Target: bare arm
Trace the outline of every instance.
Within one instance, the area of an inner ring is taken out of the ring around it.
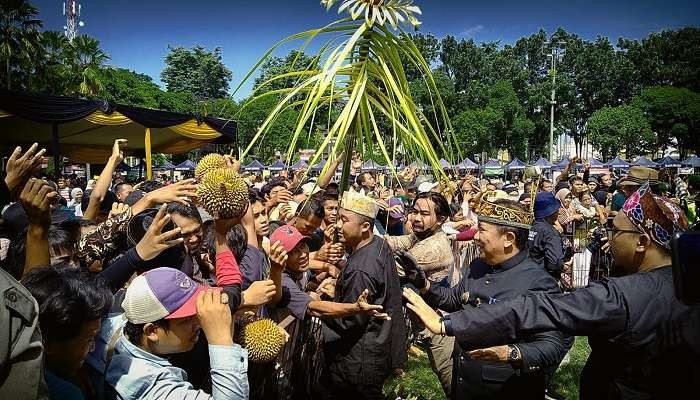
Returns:
[[[320,188],[325,189],[330,183],[334,175],[336,170],[340,163],[343,157],[341,153],[341,155],[331,162],[328,169],[324,173],[319,176],[317,183]]]
[[[312,316],[322,318],[338,318],[358,314],[362,311],[353,303],[338,303],[320,300],[310,301],[308,306],[307,313]]]
[[[275,305],[279,303],[282,298],[282,272],[286,264],[288,257],[287,253],[279,242],[276,242],[270,245],[270,260],[271,264],[270,275],[270,279],[274,282],[275,288],[275,294],[269,302],[270,305]]]
[[[50,210],[50,204],[58,195],[47,182],[39,179],[32,178],[26,184],[19,197],[22,205],[26,212],[29,223],[27,233],[25,263],[23,273],[24,276],[33,269],[37,267],[46,267],[51,265],[48,232],[51,221]]]
[[[247,241],[248,245],[255,248],[259,248],[258,244],[257,235],[255,229],[255,223],[253,215],[252,207],[250,204],[241,220],[241,224],[245,230],[247,234]]]
[[[111,156],[109,158],[91,194],[88,206],[83,216],[84,219],[89,220],[94,220],[97,216],[101,204],[111,183],[113,174],[117,166],[124,158],[121,146],[126,144],[126,139],[117,139],[114,143]]]
[[[360,314],[367,315],[382,319],[389,319],[388,315],[381,312],[383,308],[381,305],[368,304],[369,289],[365,289],[360,295],[355,303],[340,303],[318,300],[314,300],[309,303],[307,310],[309,315],[321,318],[341,318]]]

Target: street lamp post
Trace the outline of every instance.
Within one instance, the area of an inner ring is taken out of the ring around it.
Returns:
[[[550,103],[551,110],[550,115],[550,124],[549,147],[549,153],[550,159],[554,159],[554,145],[553,141],[554,137],[554,116],[556,101],[555,97],[556,93],[556,77],[557,73],[556,66],[557,59],[559,55],[559,46],[564,44],[567,42],[560,40],[554,41],[553,39],[543,44],[550,46],[550,53],[546,55],[551,61],[549,72],[552,78],[552,85]]]

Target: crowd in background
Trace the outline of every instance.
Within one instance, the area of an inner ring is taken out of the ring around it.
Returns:
[[[304,170],[268,176],[241,173],[249,185],[249,205],[242,217],[223,219],[208,214],[197,202],[197,182],[191,178],[172,183],[167,176],[131,183],[115,170],[123,160],[123,146],[118,142],[98,179],[43,176],[38,168],[44,152],[35,145],[25,151],[18,148],[9,157],[1,196],[0,258],[4,272],[1,278],[7,306],[2,309],[2,397],[11,392],[22,398],[80,399],[85,398],[274,398],[294,384],[289,367],[321,366],[310,390],[320,398],[345,398],[337,393],[380,399],[382,382],[392,373],[401,373],[409,346],[424,347],[445,392],[451,394],[459,377],[453,376],[454,338],[432,333],[401,307],[400,287],[418,266],[430,284],[454,289],[470,272],[470,264],[484,254],[485,239],[478,239],[481,202],[504,203],[534,214],[534,224],[518,250],[529,249],[529,258],[554,280],[547,290],[568,292],[613,274],[605,228],[643,184],[677,204],[690,222],[696,222],[700,178],[635,166],[623,175],[612,171],[594,177],[586,160],[575,159],[556,178],[541,170],[525,170],[502,178],[450,173],[445,180],[408,167],[394,175],[362,172],[355,162],[348,181],[350,196],[342,194],[335,174],[340,158],[315,178]],[[251,363],[239,337],[240,321],[251,316],[273,319],[288,336],[286,347],[304,346],[325,351],[325,360],[289,350],[289,359],[259,366]],[[554,370],[571,344],[565,336],[552,339],[560,343],[542,370]],[[492,363],[490,356],[472,351],[471,359]],[[539,387],[545,391],[551,373],[541,373]],[[314,332],[315,345],[308,337],[299,337],[307,328]],[[240,163],[228,158],[228,167],[240,172]]]

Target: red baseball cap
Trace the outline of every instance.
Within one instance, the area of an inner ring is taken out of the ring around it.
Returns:
[[[309,239],[309,237],[302,235],[298,230],[298,229],[291,225],[284,225],[275,230],[272,234],[270,238],[270,243],[273,244],[279,241],[283,247],[285,251],[290,252],[296,247],[298,243],[305,239]]]

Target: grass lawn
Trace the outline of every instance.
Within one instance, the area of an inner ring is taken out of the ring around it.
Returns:
[[[444,400],[445,398],[436,375],[431,370],[427,356],[423,353],[415,354],[409,353],[409,358],[402,377],[392,377],[384,384],[384,393],[387,399],[393,400],[398,398],[416,400]],[[578,337],[569,353],[570,361],[557,370],[553,382],[556,390],[568,399],[578,399],[578,385],[580,373],[590,352],[586,337]]]

